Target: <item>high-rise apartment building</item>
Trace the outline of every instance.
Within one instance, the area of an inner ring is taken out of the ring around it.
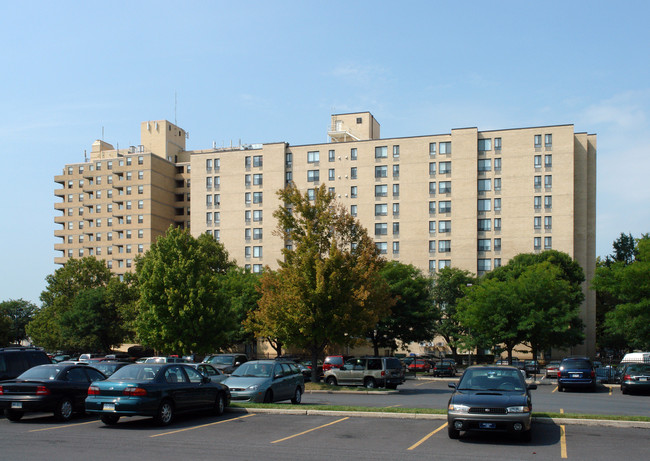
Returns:
[[[64,227],[54,234],[64,240],[55,246],[62,253],[55,262],[92,254],[107,260],[117,274],[129,270],[134,254],[143,251],[172,224],[191,228],[193,236],[208,232],[223,243],[238,264],[258,273],[266,265],[275,268],[285,241],[273,234],[276,224],[273,213],[280,205],[276,192],[291,181],[308,192],[324,184],[374,236],[378,249],[388,259],[409,263],[431,273],[449,265],[481,274],[505,263],[516,254],[554,249],[566,252],[581,264],[589,281],[595,274],[596,135],[574,132],[573,125],[482,131],[475,128],[452,129],[450,133],[400,138],[380,139],[380,125],[369,112],[332,115],[328,143],[297,146],[282,142],[185,151],[185,131],[165,121],[141,123],[142,145],[121,152],[101,141],[94,142],[89,162],[69,165],[54,180],[64,186],[54,193],[64,199],[54,207],[64,212],[54,220]],[[585,285],[586,300],[581,311],[587,334],[587,342],[572,352],[595,355],[595,295]]]

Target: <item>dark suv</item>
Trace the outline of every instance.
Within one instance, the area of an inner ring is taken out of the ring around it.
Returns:
[[[0,348],[0,381],[13,379],[20,375],[26,370],[38,365],[46,364],[50,364],[51,361],[45,352],[35,347],[8,347],[4,348]]]
[[[590,359],[586,357],[570,357],[562,360],[558,372],[558,391],[561,392],[567,387],[587,388],[592,391],[595,391],[597,386],[597,380],[594,366]]]
[[[216,368],[226,374],[230,374],[238,367],[242,364],[248,361],[248,357],[244,354],[231,353],[233,354],[218,354],[210,355],[204,358],[203,362],[212,364]]]

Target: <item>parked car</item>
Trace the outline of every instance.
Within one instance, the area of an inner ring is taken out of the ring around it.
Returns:
[[[595,391],[597,386],[597,380],[594,366],[590,359],[586,357],[570,357],[562,360],[558,372],[558,392],[561,392],[570,387],[575,388],[587,388],[592,391]]]
[[[210,363],[221,371],[226,374],[230,374],[238,367],[242,364],[248,362],[248,357],[244,354],[214,354],[205,357],[202,363]]]
[[[527,376],[529,375],[538,374],[540,373],[540,369],[539,362],[536,360],[525,360],[523,366],[524,364],[524,370]]]
[[[229,376],[222,372],[214,366],[208,363],[189,363],[188,365],[196,369],[204,375],[210,378],[212,382],[222,382]]]
[[[458,383],[449,383],[449,387],[455,389],[448,403],[448,436],[452,439],[459,438],[461,431],[504,431],[519,434],[524,441],[531,441],[531,417],[532,407],[530,391],[538,387],[534,384],[527,385],[520,370],[510,366],[471,366],[465,370]]]
[[[333,368],[341,368],[349,357],[342,355],[331,355],[325,357],[323,364],[323,373]]]
[[[230,392],[227,386],[213,381],[187,364],[179,363],[148,363],[144,364],[131,364],[118,370],[106,380],[93,383],[88,389],[88,396],[85,403],[85,408],[88,413],[98,414],[105,425],[115,425],[122,416],[152,416],[159,425],[169,425],[177,413],[195,412],[210,409],[217,415],[221,415],[230,403]]]
[[[121,368],[134,362],[120,361],[110,361],[103,361],[92,363],[91,361],[88,365],[102,372],[107,377],[111,375],[116,371]]]
[[[234,401],[242,401],[271,403],[276,401],[289,400],[294,404],[300,404],[304,388],[304,381],[303,376],[295,363],[275,360],[257,360],[247,362],[239,366],[223,383],[229,387]]]
[[[18,422],[26,412],[53,412],[56,419],[60,421],[69,421],[75,411],[83,412],[89,384],[107,378],[103,373],[87,365],[67,364],[59,363],[55,364],[40,365],[29,369],[13,380],[0,383],[0,409],[4,409],[7,419]]]
[[[6,347],[0,349],[0,381],[12,379],[17,377],[27,370],[37,365],[48,364],[52,363],[47,354],[42,350],[32,347]]]
[[[455,366],[452,362],[447,360],[443,360],[434,364],[432,371],[434,376],[447,376],[452,377],[456,375],[456,370]]]
[[[324,379],[327,384],[334,385],[362,385],[368,388],[383,387],[394,389],[405,381],[404,370],[400,361],[394,357],[364,357],[360,358],[349,358],[341,368],[333,368],[324,372]]]
[[[430,372],[432,365],[428,360],[420,359],[416,359],[408,365],[408,370],[412,372]]]
[[[165,357],[166,356],[162,356],[158,357],[146,357],[143,363],[188,363],[190,362],[186,359],[181,357],[175,357],[171,356]]]
[[[547,379],[552,378],[557,378],[557,374],[559,369],[560,363],[560,361],[551,361],[546,365],[545,370],[545,376]]]
[[[650,391],[650,363],[627,363],[622,371],[621,382],[621,392],[624,394],[629,394],[635,392],[645,392]]]

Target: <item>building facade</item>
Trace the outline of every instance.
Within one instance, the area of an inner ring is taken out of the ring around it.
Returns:
[[[266,265],[276,269],[285,242],[273,233],[277,225],[272,214],[280,205],[276,192],[292,181],[308,193],[323,184],[356,216],[374,238],[379,250],[387,259],[412,264],[430,273],[450,265],[481,275],[521,253],[555,249],[567,253],[582,265],[588,282],[595,271],[596,135],[575,132],[573,125],[564,125],[485,131],[474,128],[452,129],[450,133],[400,138],[380,139],[380,125],[369,112],[331,115],[330,143],[295,146],[283,142],[185,151],[185,131],[164,120],[141,123],[141,145],[122,152],[101,141],[94,142],[89,162],[69,165],[54,180],[63,186],[54,193],[64,200],[54,206],[63,213],[54,220],[63,227],[54,233],[63,240],[54,247],[62,253],[54,261],[63,264],[68,258],[93,255],[106,260],[117,274],[131,269],[133,255],[143,251],[172,224],[189,228],[194,236],[207,232],[223,243],[238,264],[258,273]],[[585,284],[586,299],[581,314],[586,326],[587,342],[571,352],[595,355],[595,295]]]

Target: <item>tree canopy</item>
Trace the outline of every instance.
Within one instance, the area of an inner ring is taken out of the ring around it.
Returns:
[[[230,301],[222,286],[227,273],[234,265],[223,245],[206,233],[194,239],[187,230],[170,227],[165,236],[160,237],[141,258],[137,259],[135,273],[139,295],[136,305],[136,316],[134,324],[138,338],[144,346],[153,348],[162,353],[208,353],[226,346],[235,327]]]
[[[38,306],[30,302],[23,299],[18,299],[14,300],[8,300],[0,303],[0,316],[6,316],[10,321],[8,334],[9,336],[7,342],[18,344],[23,340],[27,338],[25,327],[32,319],[38,310]]]

